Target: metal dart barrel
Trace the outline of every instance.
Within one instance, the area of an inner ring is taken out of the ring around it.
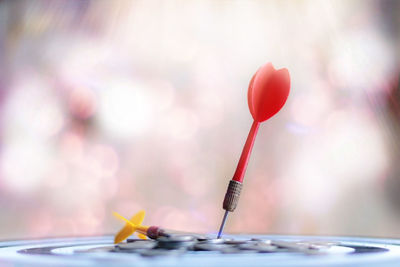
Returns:
[[[240,182],[234,180],[230,180],[224,199],[223,204],[223,208],[225,211],[225,213],[219,230],[217,238],[220,238],[224,228],[228,214],[228,212],[232,212],[236,209],[239,199],[243,184]]]
[[[168,232],[168,230],[163,229],[157,226],[149,226],[145,234],[148,237],[152,239],[157,239],[157,238],[162,236],[169,237],[171,234],[171,232]]]
[[[233,212],[237,206],[242,188],[243,184],[240,182],[233,180],[232,179],[229,183],[225,196],[223,204],[223,209],[227,210],[225,211]]]
[[[158,226],[149,226],[147,230],[145,234],[146,234],[146,236],[152,239],[157,239],[160,237],[188,236],[192,236],[198,238],[204,238],[204,235],[193,233],[191,232],[179,231],[168,229],[162,228]]]

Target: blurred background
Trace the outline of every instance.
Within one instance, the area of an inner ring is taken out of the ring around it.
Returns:
[[[247,105],[247,87],[251,77],[263,63],[272,62],[276,68],[287,67],[291,75],[291,94],[282,111],[261,126],[248,168],[240,203],[227,222],[226,231],[236,233],[350,235],[400,237],[400,90],[399,85],[400,1],[170,1],[10,1],[0,1],[0,239],[87,235],[115,233],[124,224],[112,217],[112,210],[129,217],[141,209],[148,211],[145,223],[181,230],[213,233],[217,231],[223,215],[222,202],[228,182],[232,177],[252,121]]]

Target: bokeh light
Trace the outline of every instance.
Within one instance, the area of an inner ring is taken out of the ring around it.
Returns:
[[[0,239],[77,235],[107,234],[116,232],[122,224],[112,216],[112,210],[129,217],[142,208],[147,211],[146,223],[184,231],[216,232],[223,214],[222,203],[228,181],[233,174],[252,121],[247,105],[247,85],[258,67],[270,60],[276,68],[287,67],[291,76],[291,92],[287,103],[279,114],[261,126],[249,165],[239,206],[227,223],[226,231],[246,233],[271,233],[400,237],[400,175],[399,165],[400,108],[399,85],[400,4],[396,1],[177,1],[4,1],[0,2],[0,196]]]

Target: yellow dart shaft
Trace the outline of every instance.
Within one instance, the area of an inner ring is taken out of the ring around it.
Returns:
[[[147,231],[149,227],[150,226],[136,226],[136,231],[142,234],[147,235]]]

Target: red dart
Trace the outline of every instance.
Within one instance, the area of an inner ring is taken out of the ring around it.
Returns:
[[[223,203],[223,207],[226,211],[224,215],[218,235],[218,238],[220,238],[227,218],[228,212],[233,212],[237,205],[242,187],[244,176],[260,123],[267,120],[277,113],[282,108],[286,101],[290,90],[290,78],[288,70],[285,68],[276,70],[270,62],[264,65],[255,73],[250,82],[248,90],[248,105],[254,121],[252,125],[232,180],[229,183],[227,191]]]

